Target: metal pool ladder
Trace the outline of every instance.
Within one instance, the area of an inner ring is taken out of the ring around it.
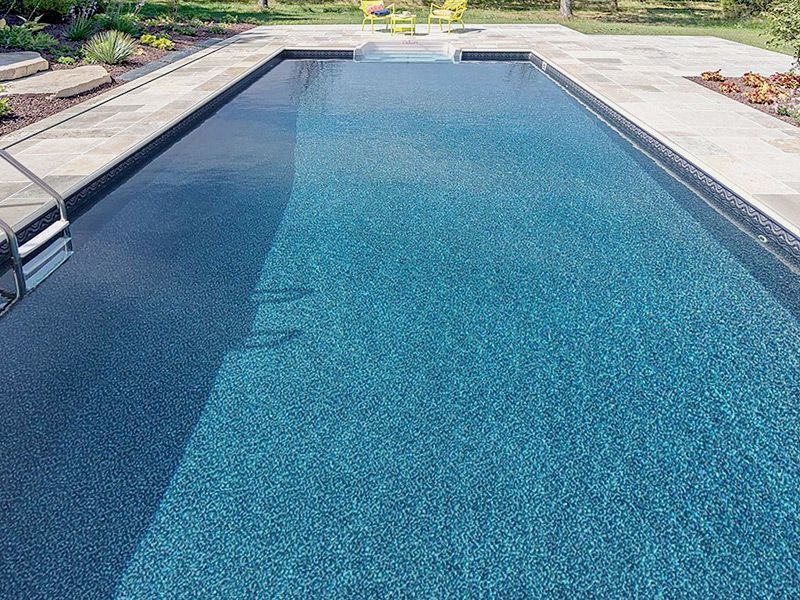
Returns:
[[[0,156],[54,199],[58,212],[58,219],[42,231],[26,242],[20,245],[16,234],[9,224],[0,219],[0,229],[4,233],[9,246],[10,256],[15,285],[15,292],[9,295],[0,290],[0,315],[4,314],[15,303],[32,290],[51,274],[73,254],[73,247],[69,221],[64,200],[58,192],[8,153],[5,149],[0,149]]]

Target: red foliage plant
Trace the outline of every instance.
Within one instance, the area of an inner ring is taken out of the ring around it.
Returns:
[[[746,72],[742,77],[742,82],[745,86],[749,87],[758,88],[769,82],[768,79],[762,75],[752,72]]]
[[[741,90],[738,85],[734,82],[722,82],[719,87],[719,91],[724,94],[730,94],[740,92]]]
[[[778,86],[789,89],[796,89],[800,88],[800,75],[793,73],[779,73],[781,72],[773,74],[770,78],[770,82]]]
[[[726,80],[721,73],[721,69],[716,71],[708,71],[701,73],[701,78],[706,81],[714,81],[721,82]]]

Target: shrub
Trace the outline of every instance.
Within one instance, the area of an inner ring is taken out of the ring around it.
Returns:
[[[720,0],[720,4],[723,14],[726,18],[738,18],[760,14],[770,7],[772,0]]]
[[[59,64],[66,65],[73,65],[77,62],[75,58],[70,56],[61,56],[55,61]]]
[[[789,96],[776,86],[769,83],[766,83],[761,86],[747,92],[746,97],[749,102],[757,104],[772,104],[778,100],[785,99]]]
[[[123,62],[132,55],[136,48],[136,41],[125,32],[113,31],[106,31],[96,34],[87,42],[83,45],[82,49],[86,62],[95,63],[102,63],[112,65],[118,64]]]
[[[194,36],[198,35],[198,29],[204,25],[199,19],[190,19],[189,21],[182,23],[173,22],[165,25],[166,28],[173,32],[181,35]]]
[[[737,84],[734,82],[722,82],[719,87],[719,91],[724,94],[729,94],[739,92],[741,91]]]
[[[137,34],[139,30],[139,26],[135,17],[132,13],[126,13],[118,14],[111,12],[97,15],[96,14],[95,19],[100,29],[108,31],[118,31],[133,36]]]
[[[6,117],[12,114],[13,110],[11,106],[9,98],[0,98],[0,118]]]
[[[40,17],[46,22],[62,22],[67,16],[72,5],[72,0],[22,0],[22,13],[29,15],[34,15]]]
[[[212,23],[205,27],[209,34],[215,35],[221,35],[226,33],[226,28],[221,25]]]
[[[796,66],[800,66],[800,0],[775,0],[768,14],[771,33],[773,42],[782,42],[793,48]]]
[[[792,118],[800,126],[800,108],[796,109],[790,106],[783,105],[778,107],[776,112],[780,115]]]
[[[742,82],[745,86],[749,87],[758,88],[768,83],[767,78],[757,73],[751,72],[745,72],[742,78]]]
[[[721,75],[721,70],[716,71],[708,71],[701,73],[701,78],[706,81],[716,81],[721,82],[726,79]]]
[[[75,41],[81,41],[90,37],[95,31],[96,25],[93,19],[83,16],[76,16],[70,23],[65,32],[65,37],[70,40]]]
[[[157,37],[149,34],[143,34],[139,40],[142,44],[166,51],[174,50],[175,46],[174,42],[165,36],[161,37]]]
[[[55,50],[59,45],[57,40],[51,35],[44,33],[34,33],[25,26],[11,26],[0,29],[0,47],[11,49],[17,49],[25,51],[47,52]]]
[[[787,89],[796,89],[800,88],[800,75],[792,72],[780,73],[780,72],[772,75],[769,79],[771,83]]]
[[[190,25],[175,25],[170,28],[174,33],[194,37],[198,35],[198,29]]]

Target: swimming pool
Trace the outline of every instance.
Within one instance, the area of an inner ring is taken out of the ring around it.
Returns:
[[[4,395],[0,440],[0,583],[10,596],[334,596],[791,596],[798,592],[798,401],[800,390],[800,313],[797,276],[527,63],[414,65],[295,60],[282,62],[83,214],[72,226],[77,254],[1,321]]]

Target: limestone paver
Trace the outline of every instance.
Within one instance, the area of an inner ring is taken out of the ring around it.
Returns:
[[[558,25],[474,25],[449,36],[436,31],[419,39],[445,40],[465,50],[484,51],[511,50],[535,53],[664,143],[693,162],[800,237],[800,151],[800,129],[724,97],[685,78],[705,70],[720,69],[731,77],[752,70],[769,73],[790,68],[792,60],[787,56],[711,37],[655,36],[588,36]],[[389,39],[386,34],[361,32],[359,25],[258,27],[140,77],[92,99],[0,139],[0,144],[66,196],[208,101],[283,49],[353,49],[365,41]],[[0,161],[0,216],[20,229],[48,209],[49,201]]]
[[[49,65],[47,61],[37,52],[5,52],[0,54],[0,81],[6,81],[13,80],[28,76],[40,71],[48,69]]]
[[[100,86],[111,82],[111,78],[107,71],[101,65],[88,65],[75,68],[44,72],[11,82],[5,86],[3,94],[48,94],[57,98],[66,98],[90,91]]]

